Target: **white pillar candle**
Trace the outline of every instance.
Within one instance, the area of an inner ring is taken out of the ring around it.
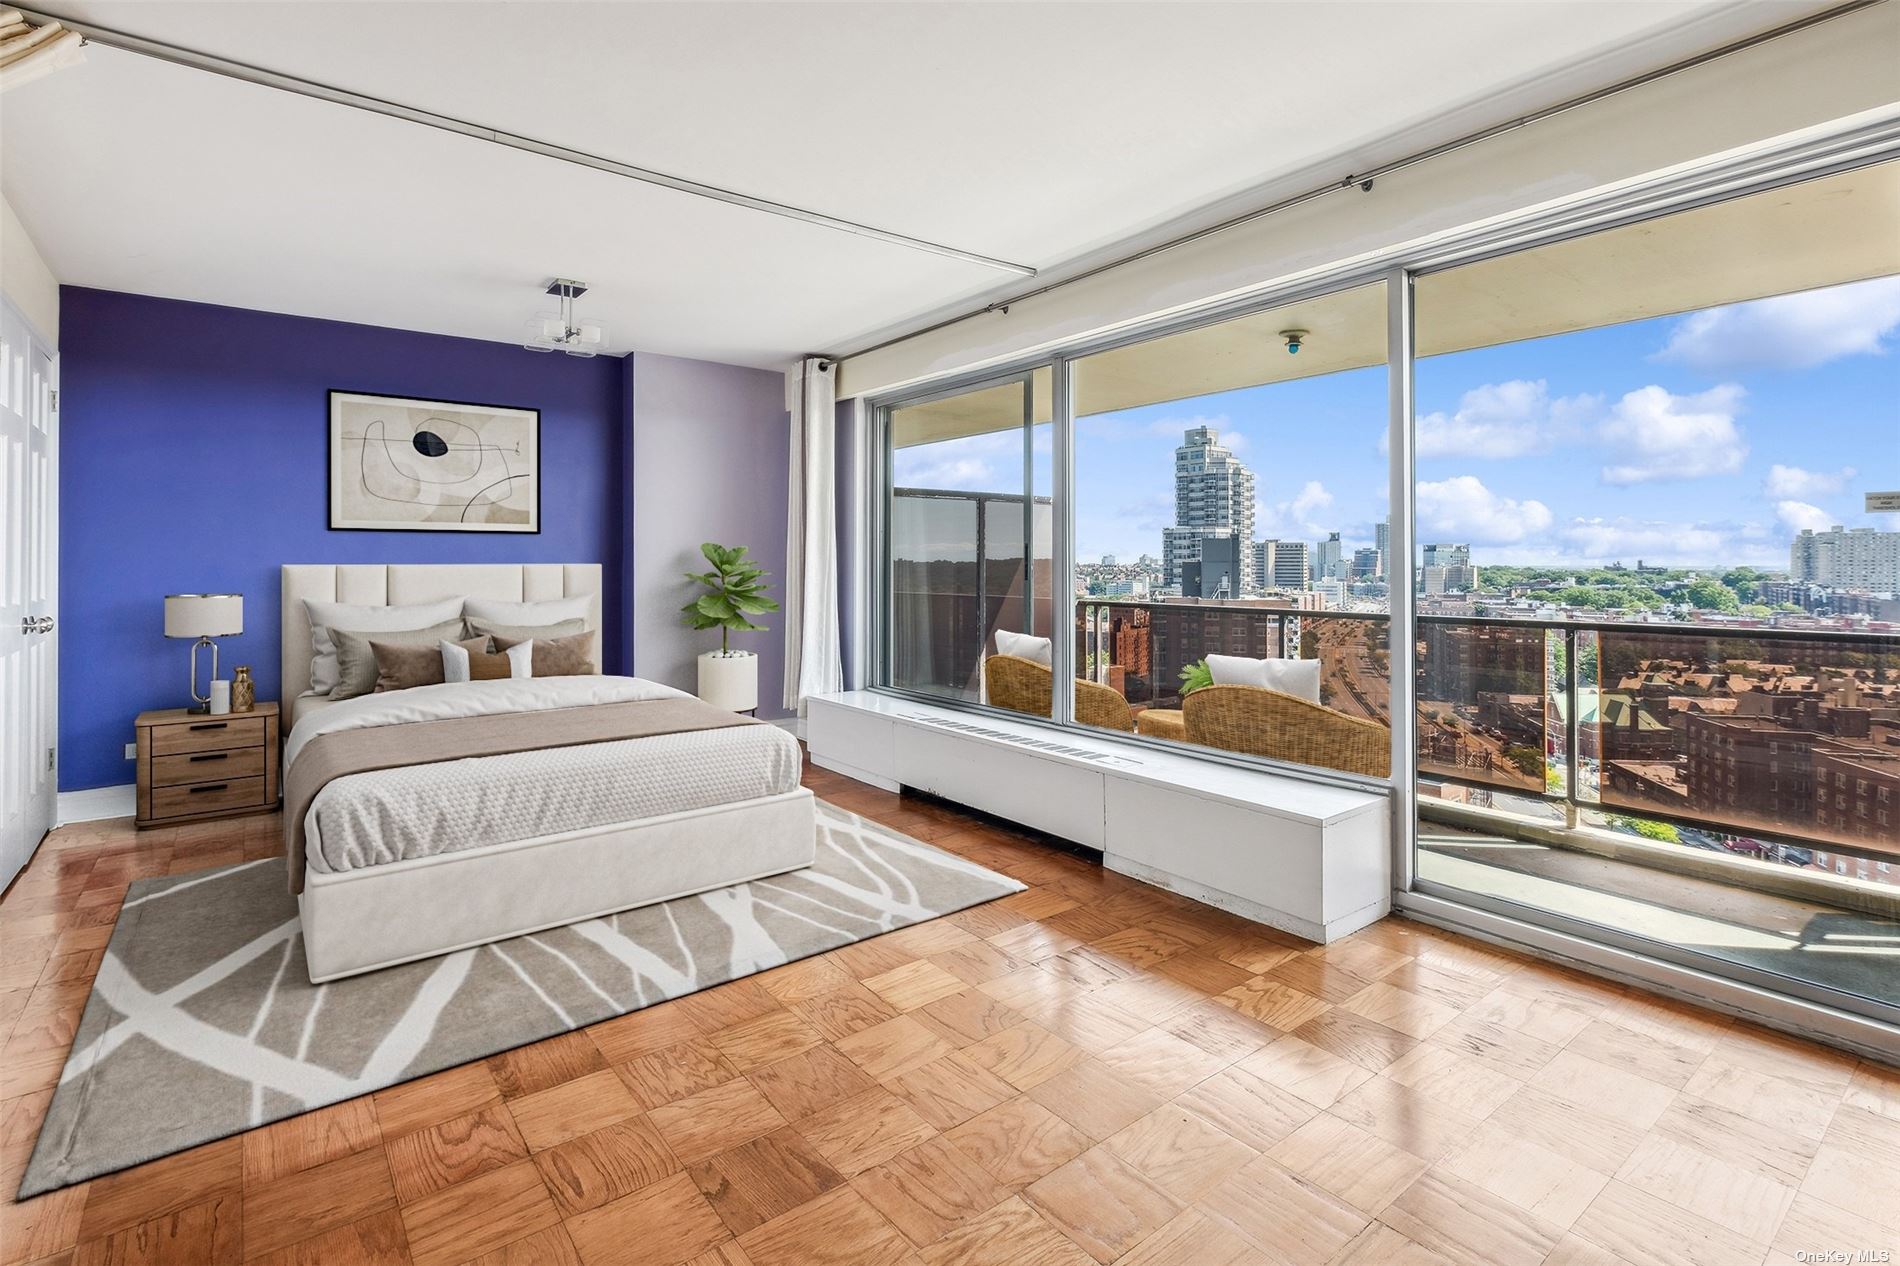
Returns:
[[[230,713],[231,697],[231,682],[227,679],[215,679],[210,682],[210,696],[209,713],[215,715],[223,715]]]

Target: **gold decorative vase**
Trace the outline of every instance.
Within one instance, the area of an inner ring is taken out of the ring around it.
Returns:
[[[250,666],[237,666],[231,688],[231,711],[237,713],[254,711],[256,703],[255,683],[252,677]]]

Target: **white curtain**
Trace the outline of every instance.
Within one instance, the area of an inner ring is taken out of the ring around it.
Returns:
[[[790,444],[785,621],[785,706],[803,713],[806,698],[842,689],[842,672],[838,593],[838,543],[836,519],[835,410],[835,363],[808,357],[787,374]]]
[[[37,26],[29,25],[17,9],[0,8],[0,92],[14,88],[82,59],[83,39],[78,33],[64,29],[56,20]]]

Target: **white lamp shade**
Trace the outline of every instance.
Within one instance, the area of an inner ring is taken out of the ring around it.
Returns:
[[[169,638],[189,638],[234,636],[242,633],[242,594],[179,594],[166,596],[164,603],[164,635]]]

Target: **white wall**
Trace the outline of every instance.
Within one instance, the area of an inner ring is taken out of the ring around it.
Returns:
[[[1010,358],[1252,290],[1466,228],[1850,118],[1900,114],[1900,5],[1886,4],[1855,13],[1507,133],[1378,180],[1372,192],[1343,191],[1051,292],[843,362],[839,397],[858,396]],[[1315,108],[1350,108],[1351,102],[1314,102]]]
[[[58,339],[59,303],[58,283],[9,203],[0,196],[0,289],[16,306],[48,347],[56,348]]]

